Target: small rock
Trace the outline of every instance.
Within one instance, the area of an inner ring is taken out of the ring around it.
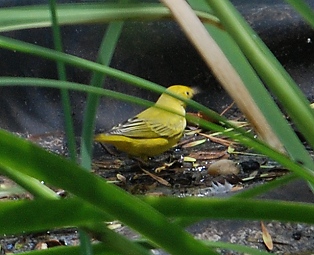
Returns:
[[[215,176],[220,175],[236,175],[238,174],[240,170],[238,164],[231,160],[224,159],[217,161],[212,164],[208,167],[208,174]]]

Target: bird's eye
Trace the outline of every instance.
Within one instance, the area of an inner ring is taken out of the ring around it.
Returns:
[[[190,94],[190,92],[187,91],[186,94],[188,97]]]

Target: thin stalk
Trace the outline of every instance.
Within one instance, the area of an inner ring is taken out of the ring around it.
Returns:
[[[202,242],[205,242],[203,243],[211,247],[217,247],[215,248],[225,249],[229,250],[236,251],[242,254],[259,255],[267,255],[271,254],[267,251],[258,250],[257,248],[253,248],[243,245],[231,243],[222,242],[218,241],[206,241],[208,240]]]
[[[285,201],[265,200],[234,198],[206,198],[188,197],[180,199],[173,197],[162,197],[148,196],[141,199],[163,214],[169,217],[206,218],[217,219],[252,220],[276,220],[290,222],[301,222],[310,224],[314,224],[314,219],[313,215],[314,211],[314,205],[310,203],[290,202]]]
[[[93,133],[95,126],[95,119],[100,97],[95,94],[88,94],[87,101],[87,105],[85,110],[81,140],[81,164],[84,168],[89,169],[91,165],[92,145],[93,137]],[[108,66],[112,58],[116,44],[121,33],[124,22],[113,22],[108,26],[100,47],[97,60],[98,63]],[[105,77],[102,73],[94,72],[91,81],[90,85],[96,87],[101,87],[105,79]]]
[[[78,254],[79,252],[79,248],[81,247],[75,246],[57,246],[52,249],[37,250],[27,251],[23,252],[23,255],[61,255],[59,254],[65,255],[69,255]],[[120,255],[108,248],[106,244],[103,243],[93,244],[93,250],[95,251],[95,255]]]
[[[69,93],[67,89],[61,89],[61,96],[64,115],[65,121],[65,129],[67,144],[69,151],[69,155],[72,161],[76,161],[76,151],[75,138],[73,124],[72,113],[72,109],[69,96]],[[49,0],[49,4],[50,8],[52,25],[53,37],[55,48],[57,51],[61,52],[63,51],[62,46],[60,30],[58,23],[56,9],[56,0]],[[66,74],[65,65],[63,61],[57,61],[57,68],[59,79],[66,81],[67,79]]]
[[[68,150],[69,148],[69,153],[71,160],[76,161],[76,150],[74,129],[73,124],[71,104],[70,102],[69,93],[67,89],[62,88],[60,91],[61,92],[61,96],[64,115],[65,121],[65,130],[67,142]],[[58,24],[57,16],[56,11],[56,0],[49,0],[51,14],[53,35],[54,43],[56,51],[63,52],[62,46],[60,28]],[[82,255],[93,255],[91,240],[87,233],[83,229],[79,229],[80,249]],[[57,61],[57,67],[59,79],[65,81],[67,80],[65,66],[64,62],[60,61]]]
[[[155,83],[148,81],[144,79],[110,67],[106,66],[71,55],[46,48],[17,40],[6,37],[0,35],[0,47],[10,50],[15,51],[21,52],[33,55],[52,60],[57,60],[74,66],[93,71],[98,72],[117,79],[124,82],[129,83],[142,88],[151,90],[162,94],[165,90],[165,88]]]
[[[79,235],[80,245],[80,254],[83,255],[94,255],[91,241],[91,239],[87,233],[86,231],[81,228],[78,231]]]
[[[0,163],[0,172],[11,179],[12,180],[24,189],[31,193],[31,194],[37,198],[44,199],[59,199],[60,197],[52,190],[46,186],[38,180],[25,174],[16,171],[5,165]]]
[[[307,22],[312,26],[313,29],[314,25],[314,13],[313,11],[307,3],[303,0],[284,0],[288,3],[292,6],[293,6],[293,8],[299,12],[306,21]]]
[[[143,247],[140,243],[135,242],[127,237],[124,236],[117,233],[113,230],[110,230],[106,224],[104,223],[91,223],[87,225],[89,229],[93,229],[93,237],[100,241],[106,243],[108,248],[114,250],[117,254],[126,255],[151,255],[151,254],[148,248]]]
[[[297,177],[295,174],[291,173],[281,178],[278,178],[267,183],[243,191],[234,195],[233,197],[242,198],[251,198],[265,193],[280,186],[282,186],[288,183],[297,179]]]
[[[85,3],[58,4],[58,20],[60,25],[90,24],[101,23],[105,23],[129,20],[151,21],[158,20],[168,20],[172,18],[172,16],[168,9],[159,4],[151,3],[114,4],[106,3],[91,3],[83,2]],[[49,6],[45,5],[34,5],[32,6],[24,6],[4,8],[0,8],[0,32],[13,31],[24,29],[47,27],[51,26],[51,18],[49,14]],[[197,11],[196,13],[201,20],[206,23],[221,28],[222,27],[217,17],[208,12],[203,12]]]
[[[242,191],[232,196],[230,199],[234,198],[238,198],[245,199],[252,198],[265,193],[266,192],[276,188],[282,185],[284,185],[292,181],[297,179],[297,176],[293,173],[292,173],[285,176],[272,181],[247,190]],[[203,219],[201,218],[189,218],[183,217],[185,218],[179,218],[174,220],[175,223],[183,227],[186,227],[191,225]]]

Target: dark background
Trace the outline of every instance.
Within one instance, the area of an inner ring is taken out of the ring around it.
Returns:
[[[232,101],[213,77],[210,72],[179,28],[174,22],[168,21],[162,22],[126,22],[112,61],[111,66],[157,83],[166,87],[172,84],[183,84],[200,87],[209,92],[198,95],[195,99],[215,110],[219,111]],[[236,1],[232,1],[273,52],[306,94],[311,101],[314,94],[312,86],[313,79],[313,57],[314,49],[313,45],[314,35],[313,30],[304,22],[300,16],[283,1],[259,0]],[[63,130],[63,118],[59,90],[25,87],[0,87],[0,127],[15,132],[24,132],[36,134]],[[56,78],[56,66],[53,62],[23,54],[0,49],[0,76],[11,76]],[[62,38],[65,51],[71,54],[95,61],[97,53],[106,25],[82,25],[80,26],[68,26],[62,27]],[[98,113],[97,128],[106,129],[132,116],[142,110],[139,106],[127,104],[110,99],[102,98]],[[52,48],[52,35],[50,28],[35,29],[1,33],[6,36]],[[155,101],[157,95],[111,79],[107,79],[104,87],[149,99]],[[81,93],[71,92],[71,97],[76,133],[80,134],[82,119],[86,96]],[[90,72],[78,69],[67,67],[68,80],[89,84]],[[19,1],[1,0],[0,7],[38,3],[46,3],[46,1]]]

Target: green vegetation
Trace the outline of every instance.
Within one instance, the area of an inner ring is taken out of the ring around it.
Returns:
[[[148,101],[101,88],[106,77],[118,79],[129,84],[160,93],[165,91],[163,87],[127,73],[108,67],[115,49],[116,44],[126,20],[150,20],[171,19],[170,11],[160,3],[142,3],[138,1],[119,1],[107,4],[89,2],[84,4],[60,4],[56,10],[56,1],[51,0],[48,5],[5,8],[0,9],[0,31],[5,31],[52,26],[56,50],[44,48],[0,35],[0,47],[6,49],[42,57],[57,62],[59,80],[21,77],[0,77],[0,86],[36,86],[57,88],[61,90],[66,126],[66,132],[70,150],[70,159],[66,159],[48,152],[29,142],[6,131],[0,130],[0,167],[0,171],[36,197],[31,201],[10,201],[1,203],[0,214],[2,219],[9,216],[10,220],[3,222],[0,226],[0,235],[18,234],[68,226],[79,226],[81,239],[80,254],[149,254],[149,247],[161,248],[172,254],[216,254],[215,247],[230,249],[251,254],[269,254],[251,248],[225,243],[203,242],[195,239],[179,225],[180,219],[188,219],[191,223],[205,218],[290,221],[314,224],[314,206],[309,204],[286,202],[262,201],[254,199],[256,195],[298,178],[303,178],[314,188],[314,165],[311,157],[285,120],[264,85],[275,95],[307,141],[310,146],[314,147],[314,115],[308,101],[288,74],[228,0],[202,0],[188,1],[239,75],[251,97],[242,100],[251,100],[255,103],[270,127],[272,132],[286,150],[285,155],[277,148],[255,138],[238,127],[226,134],[232,138],[275,160],[291,171],[291,174],[264,187],[260,187],[231,198],[140,198],[133,196],[89,172],[91,165],[92,138],[94,131],[96,111],[100,96],[111,97],[146,106],[152,105]],[[63,53],[59,27],[66,24],[88,24],[91,23],[109,23],[96,62]],[[75,145],[71,115],[71,107],[68,96],[68,90],[82,91],[88,94],[81,140],[81,167],[76,162]],[[145,239],[132,241],[106,228],[103,222],[116,219],[140,233]],[[66,81],[64,64],[88,70],[92,73],[91,86]],[[78,247],[62,247],[48,250],[30,252],[25,254],[78,254]],[[187,101],[190,106],[211,116],[228,126],[232,126],[227,120],[194,101]],[[62,200],[43,183],[64,189],[73,194],[72,198]],[[312,25],[314,17],[311,11],[305,3],[294,6]],[[223,132],[224,127],[200,119],[200,123],[203,128]],[[94,233],[103,242],[92,246],[87,233]],[[55,216],[62,212],[62,217]],[[286,1],[292,4],[296,1]]]

